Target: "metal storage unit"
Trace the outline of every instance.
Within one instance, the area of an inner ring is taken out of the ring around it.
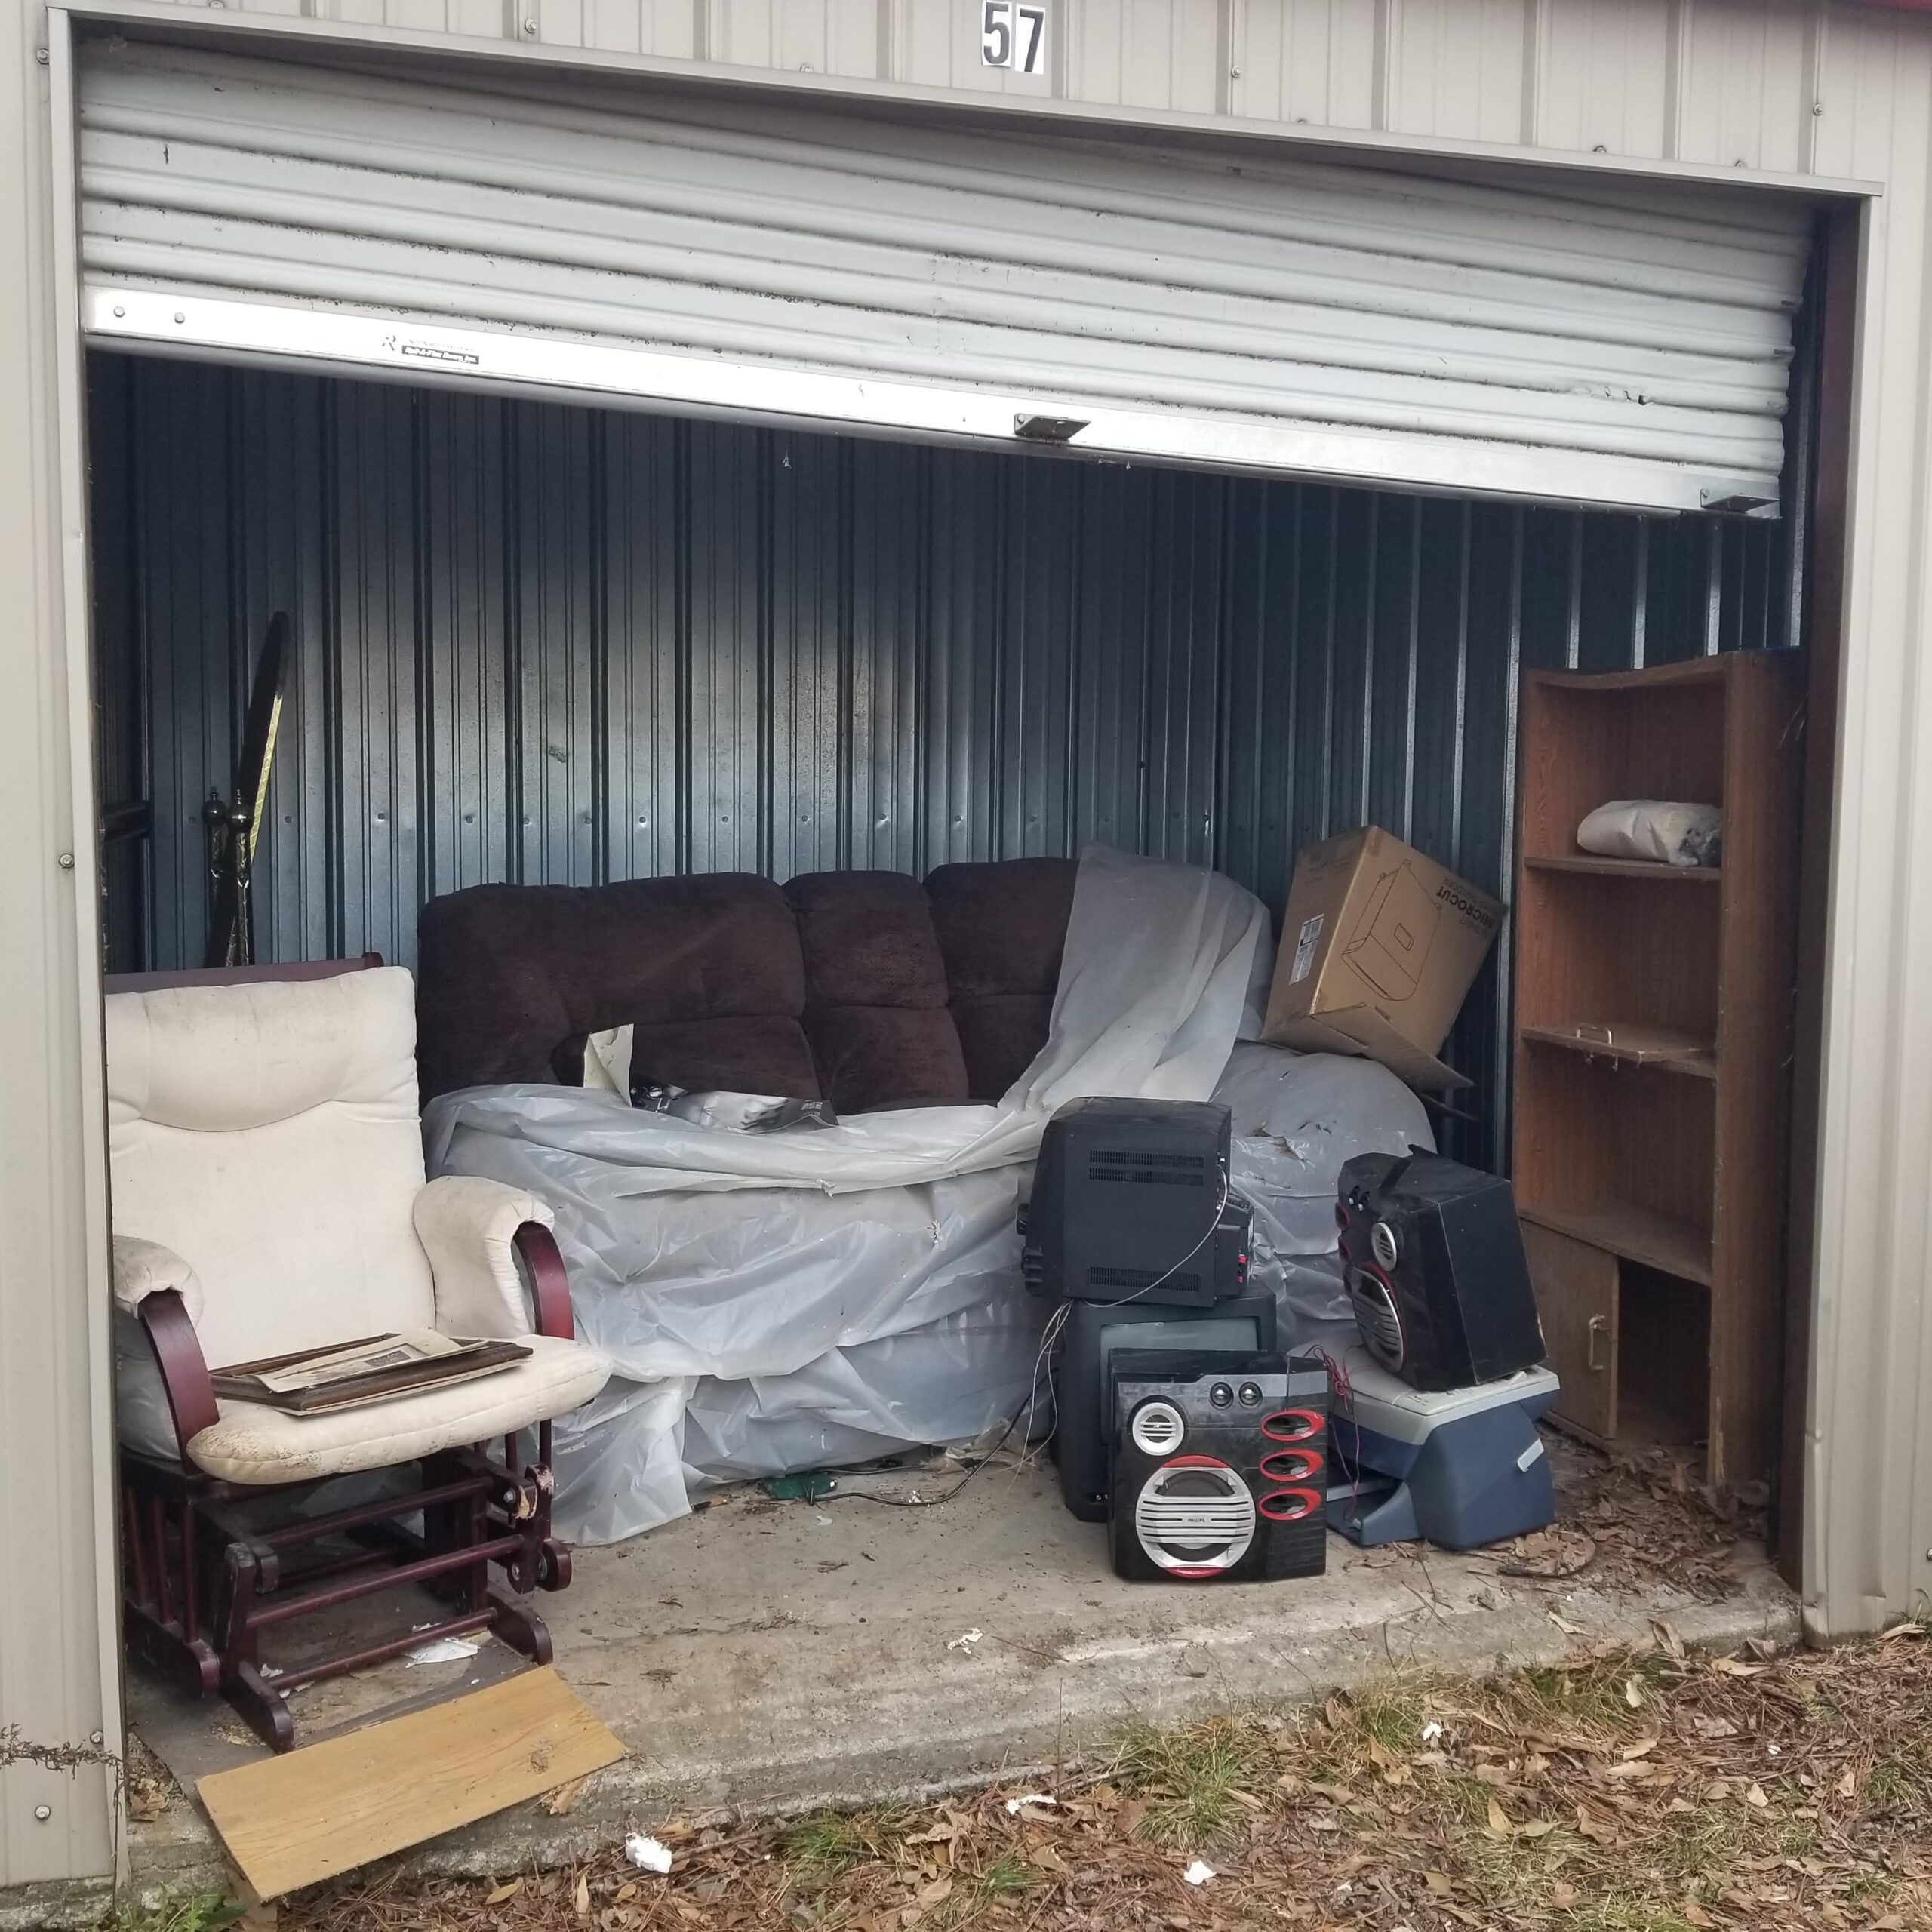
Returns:
[[[1932,980],[1932,792],[1912,777],[1932,764],[1932,608],[1923,584],[1924,506],[1932,488],[1932,302],[1925,268],[1932,189],[1932,21],[1870,5],[1662,0],[1072,0],[1054,7],[1046,72],[1029,77],[980,67],[973,10],[961,0],[848,0],[783,8],[760,0],[389,0],[384,25],[281,19],[279,0],[245,0],[217,13],[150,0],[83,0],[71,11],[28,0],[0,43],[0,549],[20,619],[0,635],[10,694],[5,848],[10,1078],[0,1115],[11,1241],[0,1263],[11,1449],[0,1470],[11,1520],[36,1511],[58,1546],[58,1561],[14,1577],[0,1606],[0,1665],[8,1718],[51,1743],[85,1744],[90,1721],[118,1743],[106,1464],[105,1257],[88,728],[78,265],[71,222],[69,23],[91,14],[219,41],[222,51],[325,56],[347,45],[438,72],[461,55],[535,82],[552,69],[651,70],[753,82],[688,63],[731,60],[763,72],[773,88],[906,103],[935,88],[990,111],[1191,142],[1234,136],[1368,150],[1386,165],[1521,164],[1629,185],[1645,177],[1841,196],[1838,236],[1857,327],[1844,331],[1823,462],[1821,623],[1844,667],[1817,717],[1838,754],[1818,969],[1825,999],[1816,1052],[1815,1322],[1807,1360],[1805,1598],[1815,1632],[1852,1632],[1912,1607],[1932,1583],[1932,1331],[1925,1304],[1924,1177],[1932,1162],[1932,1015],[1916,991]],[[71,1810],[39,1822],[40,1772],[0,1772],[0,1882],[105,1869],[112,1844],[106,1780],[60,1784]],[[67,1634],[49,1662],[39,1643],[48,1629]]]

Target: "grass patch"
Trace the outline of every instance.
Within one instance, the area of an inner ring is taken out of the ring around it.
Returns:
[[[1523,1716],[1548,1726],[1558,1725],[1593,1734],[1622,1736],[1660,1700],[1666,1687],[1682,1675],[1682,1666],[1660,1651],[1638,1657],[1626,1657],[1580,1667],[1540,1666],[1523,1670],[1503,1687],[1503,1693]],[[1628,1687],[1634,1681],[1641,1703],[1634,1707],[1629,1702]]]
[[[1171,1732],[1140,1725],[1121,1739],[1119,1777],[1124,1789],[1148,1802],[1140,1828],[1142,1835],[1156,1842],[1194,1850],[1206,1848],[1221,1839],[1247,1811],[1234,1793],[1251,1791],[1271,1767],[1269,1746],[1254,1731],[1232,1719],[1218,1718]]]
[[[1657,1838],[1645,1849],[1645,1860],[1663,1872],[1682,1878],[1723,1876],[1731,1861],[1743,1854],[1750,1841],[1751,1829],[1746,1819],[1727,1803],[1699,1804],[1693,1812],[1675,1816],[1671,1820],[1677,1828]]]
[[[1374,1741],[1390,1753],[1405,1757],[1422,1748],[1421,1734],[1427,1719],[1420,1697],[1401,1687],[1384,1687],[1367,1690],[1357,1698],[1353,1706],[1355,1724],[1364,1739]]]
[[[148,1909],[131,1903],[118,1903],[97,1922],[97,1932],[216,1932],[216,1928],[228,1926],[240,1918],[245,1909],[220,1890],[175,1898],[165,1895],[158,1903]]]
[[[1565,1932],[1696,1932],[1690,1922],[1673,1908],[1663,1907],[1635,1895],[1620,1892],[1600,1895],[1570,1910],[1562,1922]]]
[[[1002,1851],[973,1882],[971,1895],[979,1903],[994,1903],[1021,1895],[1032,1888],[1037,1878],[1032,1867],[1015,1852]]]
[[[1912,1809],[1932,1798],[1932,1749],[1914,1740],[1884,1754],[1874,1761],[1864,1783],[1864,1798],[1867,1813],[1881,1813]]]
[[[1897,1881],[1888,1873],[1875,1867],[1861,1866],[1848,1875],[1844,1887],[1844,1895],[1847,1902],[1859,1904],[1882,1902],[1891,1897],[1897,1890]]]
[[[835,1878],[858,1865],[886,1856],[886,1825],[878,1814],[868,1812],[843,1813],[829,1810],[811,1814],[786,1829],[780,1839],[780,1850],[789,1866],[800,1877],[823,1881]]]
[[[1480,1829],[1486,1826],[1490,1805],[1497,1795],[1492,1786],[1469,1775],[1451,1776],[1444,1789],[1444,1797],[1449,1806],[1468,1824]]]

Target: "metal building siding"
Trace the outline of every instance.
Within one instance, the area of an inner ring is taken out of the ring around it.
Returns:
[[[206,909],[200,801],[228,773],[242,715],[244,666],[277,605],[294,615],[297,657],[256,891],[260,943],[277,958],[371,949],[411,964],[421,900],[485,879],[574,883],[686,870],[804,871],[870,865],[920,874],[949,860],[1075,852],[1090,838],[1220,867],[1253,886],[1278,915],[1300,844],[1372,819],[1497,891],[1509,889],[1514,694],[1521,663],[1612,666],[1789,639],[1785,526],[1537,509],[777,432],[164,361],[100,357],[94,365],[95,475],[127,508],[97,521],[99,648],[124,673],[103,684],[104,740],[148,747],[156,817],[145,964],[171,968],[198,958]],[[1500,1161],[1503,973],[1494,964],[1457,1038],[1456,1057],[1480,1081],[1481,1148]],[[110,904],[115,936],[141,926],[131,872]]]
[[[9,1527],[8,1556],[0,1571],[0,1900],[14,1905],[7,1888],[110,1873],[116,1846],[116,1784],[108,1763],[122,1749],[106,1342],[104,1111],[97,1019],[98,872],[92,854],[75,842],[88,740],[83,626],[66,599],[68,543],[82,531],[82,466],[62,432],[77,426],[60,371],[78,342],[52,270],[64,258],[49,211],[70,186],[62,144],[50,138],[46,26],[33,9],[0,15],[0,572],[9,614],[0,632],[0,1518]],[[85,1910],[88,1901],[51,1892],[17,1894],[22,1923]],[[44,1752],[82,1754],[75,1769],[44,1761]]]
[[[1857,104],[1835,91],[1814,116],[1820,80],[1845,72],[1844,49],[1882,45],[1903,28],[1869,10],[1776,0],[1049,0],[1047,72],[1037,77],[986,68],[980,63],[976,0],[229,0],[238,11],[570,49],[931,88],[964,96],[1009,95],[1346,131],[1877,178],[1844,160],[1857,129]]]
[[[1932,359],[1932,312],[1927,307],[1928,162],[1932,161],[1932,38],[1924,21],[1886,19],[1834,31],[1820,94],[1857,106],[1858,124],[1839,161],[1884,180],[1887,192],[1868,210],[1863,277],[1838,749],[1842,779],[1834,832],[1823,1125],[1817,1183],[1819,1263],[1807,1452],[1807,1619],[1821,1632],[1858,1631],[1923,1605],[1932,1589],[1932,1307],[1927,1291],[1932,1158],[1932,820],[1931,609],[1927,604],[1928,371]]]

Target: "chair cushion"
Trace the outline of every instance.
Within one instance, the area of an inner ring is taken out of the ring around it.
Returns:
[[[211,1476],[245,1484],[298,1481],[383,1468],[456,1447],[490,1441],[577,1407],[600,1390],[610,1371],[605,1359],[588,1344],[531,1334],[521,1339],[533,1351],[531,1359],[494,1374],[351,1409],[300,1417],[260,1404],[220,1401],[221,1420],[194,1435],[188,1446],[189,1459]]]
[[[115,992],[104,1002],[114,1232],[170,1248],[191,1268],[202,1290],[195,1324],[206,1361],[215,1367],[369,1334],[434,1325],[431,1267],[413,1229],[412,1206],[425,1179],[415,1079],[414,987],[402,968],[379,968],[322,979]]]

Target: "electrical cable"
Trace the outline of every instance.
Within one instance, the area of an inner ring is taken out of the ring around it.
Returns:
[[[892,1497],[869,1490],[831,1490],[813,1500],[815,1503],[843,1500],[862,1500],[886,1506],[912,1509],[931,1508],[952,1500],[1000,1452],[1023,1416],[1035,1406],[1041,1367],[1070,1315],[1072,1303],[1063,1300],[1045,1325],[1026,1397],[1011,1416],[993,1445],[949,1489],[934,1497]],[[1118,1300],[1097,1305],[1110,1309],[1128,1306],[1164,1284],[1207,1246],[1219,1229],[1232,1192],[1229,1171],[1225,1164],[1221,1168],[1220,1195],[1207,1229],[1195,1244],[1153,1281]],[[1048,1386],[1057,1416],[1057,1398],[1050,1375]]]
[[[1224,1164],[1221,1170],[1220,1193],[1207,1229],[1196,1243],[1156,1279],[1116,1301],[1096,1304],[1108,1309],[1122,1307],[1143,1298],[1168,1281],[1205,1247],[1217,1232],[1232,1193],[1229,1171]]]

